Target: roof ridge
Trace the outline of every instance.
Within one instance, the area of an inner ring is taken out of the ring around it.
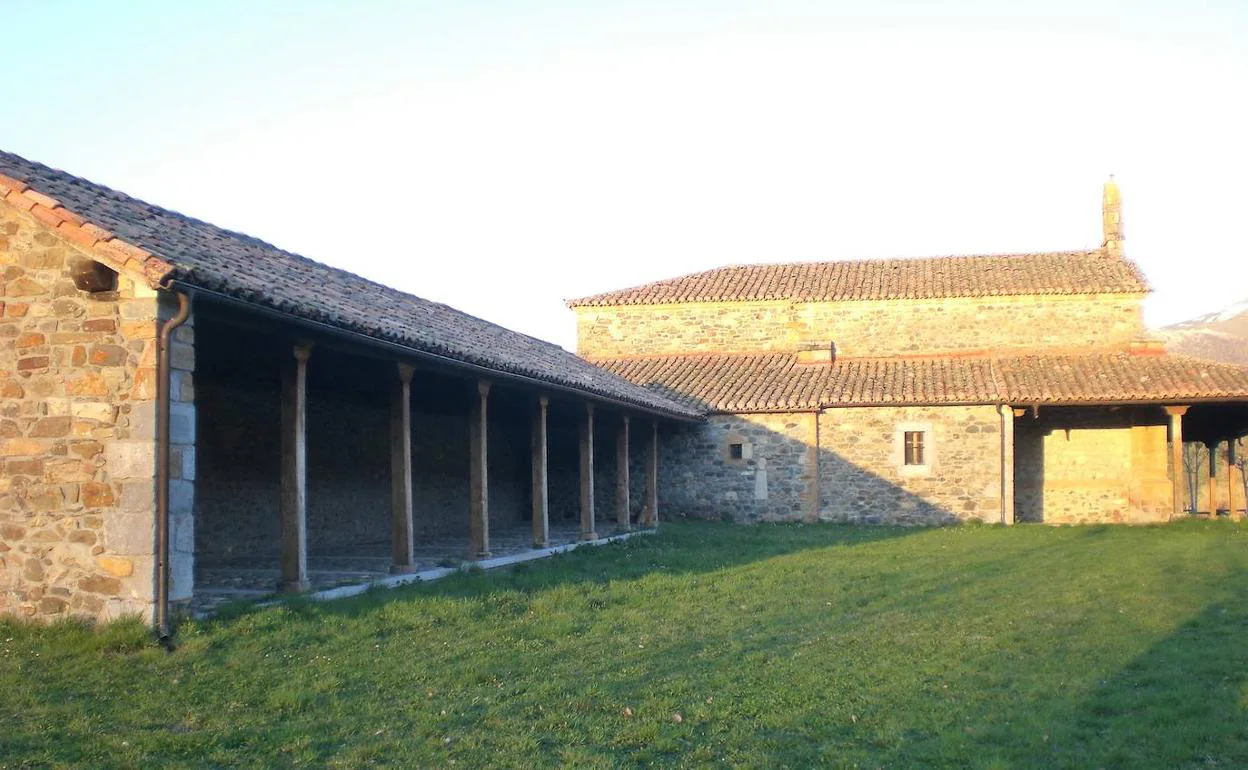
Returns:
[[[504,329],[500,325],[435,300],[426,299],[343,268],[305,256],[243,232],[230,229],[133,196],[109,186],[97,183],[37,161],[33,161],[11,152],[0,150],[0,154],[40,167],[46,171],[67,177],[76,183],[102,189],[121,200],[132,202],[191,223],[205,227],[312,265],[339,272],[391,294],[435,304],[456,314]],[[149,257],[158,256],[143,248],[131,245],[106,229],[94,225],[56,199],[39,191],[32,185],[0,173],[0,199],[11,202],[5,192],[20,187],[23,194],[35,191],[32,201],[57,212],[59,220],[56,224],[32,211],[32,215],[51,226],[64,236],[69,234],[59,226],[71,221],[81,226],[84,222],[90,229],[79,239],[69,238],[76,243],[90,247],[99,242],[115,242],[119,248],[128,248],[129,253],[141,261]],[[564,350],[561,346],[533,336],[507,329],[511,333],[520,335],[540,344]]]
[[[0,156],[7,156],[20,162],[40,167],[44,170],[67,178],[73,183],[100,189],[122,201],[129,201],[191,223],[212,228],[224,234],[290,255],[304,259],[308,258],[247,233],[223,227],[214,223],[189,215],[174,209],[139,198],[105,184],[99,183],[35,160],[31,160],[12,152],[0,150]]]
[[[668,359],[694,359],[719,357],[730,358],[795,357],[796,351],[776,351],[733,351],[729,352],[709,351],[695,351],[668,353],[646,354],[635,354],[616,356],[595,356],[578,354],[582,358],[592,363],[619,361],[623,362]]]
[[[1083,357],[1110,355],[1130,356],[1137,355],[1127,348],[1109,345],[1093,347],[1043,347],[1011,349],[998,349],[982,348],[970,350],[884,355],[837,355],[832,363],[880,363],[970,360],[997,361],[1007,359],[1061,357]],[[730,358],[741,359],[770,357],[781,358],[797,358],[800,351],[786,349],[758,351],[689,351],[654,353],[643,353],[608,356],[580,355],[591,363],[649,361],[674,359],[691,360],[710,358]],[[1167,352],[1162,357],[1179,358],[1184,357],[1203,362],[1199,357]],[[1235,364],[1208,361],[1226,366],[1243,366]]]
[[[278,247],[260,239],[173,211],[36,161],[0,149],[0,199],[26,213],[74,245],[89,250],[89,256],[114,269],[139,270],[152,288],[168,288],[174,279],[191,289],[212,292],[373,338],[401,344],[415,355],[439,356],[477,365],[500,375],[519,375],[535,381],[574,389],[588,396],[680,417],[698,417],[701,412],[662,393],[646,390],[545,340],[517,332],[480,317]]]
[[[564,301],[568,307],[681,304],[685,303],[784,300],[806,302],[1004,296],[1148,293],[1149,287],[1137,265],[1125,257],[1101,247],[1069,250],[787,262],[768,262],[722,266]]]

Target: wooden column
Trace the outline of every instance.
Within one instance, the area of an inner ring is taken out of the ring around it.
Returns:
[[[1001,524],[1010,525],[1015,524],[1015,484],[1014,461],[1015,446],[1014,433],[1014,408],[1001,403],[998,407],[1000,418],[1000,432],[1001,438],[1000,457]]]
[[[1184,512],[1182,501],[1185,484],[1185,478],[1183,460],[1182,416],[1187,412],[1188,406],[1166,406],[1164,409],[1169,418],[1171,452],[1173,468],[1172,481],[1172,517],[1181,516]]]
[[[1238,517],[1235,501],[1236,493],[1236,482],[1234,477],[1237,469],[1235,463],[1235,443],[1234,439],[1228,439],[1227,456],[1227,476],[1228,498],[1228,514],[1231,520],[1236,520]],[[1248,501],[1245,502],[1246,508],[1248,510]]]
[[[473,402],[470,412],[470,549],[473,559],[485,559],[491,556],[489,548],[488,473],[488,398],[490,383],[481,380],[477,384],[477,397]]]
[[[399,363],[397,367],[398,377],[392,386],[390,427],[392,532],[392,563],[389,571],[395,574],[411,573],[414,569],[413,545],[412,442],[410,387],[413,375],[413,366]]]
[[[617,520],[617,527],[621,530],[627,530],[631,528],[630,521],[629,459],[630,419],[629,415],[623,415],[619,431],[617,435],[616,458],[617,467],[615,500]]]
[[[306,371],[312,347],[310,343],[300,343],[294,345],[292,358],[284,361],[281,370],[281,493],[280,508],[281,530],[281,575],[278,587],[281,592],[300,592],[308,589],[306,519],[306,416],[307,394]]]
[[[650,527],[657,529],[659,520],[658,501],[658,456],[659,452],[658,435],[658,420],[654,419],[652,423],[652,429],[647,456],[645,506],[647,522]]]
[[[548,433],[547,429],[549,398],[541,395],[538,402],[538,407],[534,415],[531,446],[532,470],[532,531],[534,548],[546,548],[550,546],[549,519],[548,464]]]
[[[580,482],[581,540],[592,540],[598,537],[595,527],[594,492],[594,410],[592,403],[587,403],[585,416],[581,425],[579,450],[580,454]]]
[[[1219,442],[1215,441],[1207,445],[1209,452],[1209,461],[1207,465],[1210,513],[1210,518],[1216,518],[1217,512],[1217,484],[1216,480],[1217,464],[1217,449]]]

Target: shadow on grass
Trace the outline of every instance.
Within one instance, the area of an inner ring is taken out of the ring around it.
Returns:
[[[431,582],[413,584],[393,589],[376,588],[356,597],[325,602],[303,597],[273,597],[298,614],[358,617],[386,604],[430,596],[468,598],[516,592],[525,594],[579,584],[605,585],[612,582],[636,580],[653,574],[674,575],[705,573],[811,550],[852,547],[910,536],[931,528],[874,526],[868,527],[843,524],[772,523],[745,525],[680,519],[664,523],[656,534],[641,534],[625,541],[592,547],[584,547],[548,558],[492,570],[471,569]],[[222,606],[215,617],[201,622],[207,627],[221,624],[265,608],[242,602]],[[710,550],[697,547],[710,538],[716,546]]]
[[[1071,714],[1072,735],[1078,753],[1098,767],[1132,768],[1150,764],[1171,767],[1247,767],[1248,761],[1248,600],[1242,593],[1214,603],[1161,642],[1130,662],[1112,677],[1099,683],[1094,693]]]

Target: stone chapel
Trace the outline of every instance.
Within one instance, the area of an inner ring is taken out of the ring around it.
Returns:
[[[1248,369],[1169,354],[1147,334],[1140,305],[1151,289],[1137,266],[1125,257],[1120,191],[1112,179],[1103,188],[1103,243],[1097,248],[1045,253],[730,266],[574,300],[579,355],[642,386],[705,411],[708,420],[665,433],[663,493],[669,512],[742,520],[829,520],[868,523],[933,524],[957,521],[1079,523],[1164,521],[1201,506],[1186,497],[1181,455],[1185,440],[1215,445],[1248,433]],[[1244,510],[1243,484],[1233,467],[1209,469],[1234,515]]]

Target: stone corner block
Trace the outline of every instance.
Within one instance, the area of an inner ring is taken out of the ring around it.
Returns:
[[[155,508],[144,511],[110,511],[105,514],[104,521],[105,548],[108,553],[116,555],[149,555],[155,552]]]
[[[153,478],[156,472],[155,453],[155,442],[148,440],[138,441],[111,441],[105,447],[105,468],[111,478],[121,479]]]

